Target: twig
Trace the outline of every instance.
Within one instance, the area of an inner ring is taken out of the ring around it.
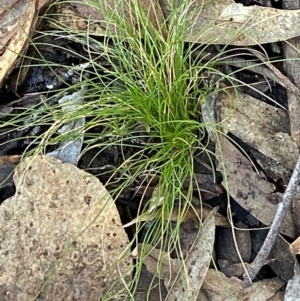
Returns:
[[[275,242],[283,221],[287,211],[291,203],[293,197],[296,191],[300,178],[300,157],[299,155],[298,160],[286,190],[283,196],[282,202],[278,203],[277,211],[267,236],[262,247],[261,248],[255,259],[252,263],[250,267],[248,272],[248,276],[245,274],[243,275],[244,279],[242,284],[243,288],[249,286],[254,278],[265,263],[270,253]]]

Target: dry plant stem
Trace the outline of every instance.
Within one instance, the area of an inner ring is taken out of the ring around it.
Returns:
[[[265,263],[270,253],[275,242],[280,229],[288,208],[290,206],[292,199],[295,194],[298,184],[299,186],[300,174],[300,157],[299,155],[298,160],[290,180],[282,200],[278,205],[277,211],[267,236],[262,247],[261,248],[255,259],[252,263],[248,272],[248,276],[245,274],[243,275],[244,279],[242,284],[243,288],[249,286],[254,278],[260,270]]]

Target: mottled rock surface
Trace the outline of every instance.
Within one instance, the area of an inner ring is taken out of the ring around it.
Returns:
[[[129,284],[132,267],[132,260],[125,250],[128,245],[128,240],[120,221],[118,213],[114,203],[107,191],[97,178],[69,164],[65,164],[51,157],[45,156],[38,156],[34,158],[28,158],[17,167],[14,177],[17,190],[14,196],[4,201],[0,207],[0,301],[15,300],[21,301],[38,300],[58,301],[77,300],[84,301],[105,300],[106,295],[112,295],[125,289],[124,284]],[[123,295],[121,293],[108,300],[116,300]],[[125,278],[124,283],[120,280],[120,272]]]

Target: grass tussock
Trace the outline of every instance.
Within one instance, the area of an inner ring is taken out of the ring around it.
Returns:
[[[163,246],[169,251],[174,251],[182,258],[179,240],[179,227],[186,211],[190,206],[194,188],[192,184],[194,179],[195,154],[206,152],[208,157],[212,155],[207,148],[209,140],[206,129],[217,132],[217,124],[204,123],[201,114],[201,106],[217,89],[217,82],[207,86],[207,80],[212,73],[218,74],[221,80],[223,76],[214,66],[214,60],[204,61],[198,46],[184,43],[184,36],[192,16],[187,13],[192,3],[185,0],[179,7],[170,7],[170,16],[161,23],[157,22],[159,16],[149,18],[151,10],[147,12],[138,0],[121,2],[113,7],[105,6],[99,8],[99,3],[88,3],[94,7],[103,11],[106,19],[107,27],[105,36],[101,38],[69,32],[64,29],[53,34],[58,35],[62,32],[71,39],[84,45],[86,52],[85,60],[89,63],[89,68],[78,72],[81,82],[56,92],[55,96],[47,97],[42,104],[27,111],[10,120],[10,125],[24,128],[29,124],[34,127],[47,126],[47,130],[41,135],[33,139],[28,154],[43,152],[62,141],[70,141],[83,138],[86,144],[82,154],[92,149],[97,149],[101,152],[108,148],[117,147],[124,160],[111,177],[111,181],[115,180],[116,173],[121,179],[118,186],[111,193],[116,199],[125,188],[132,186],[138,175],[145,174],[150,177],[159,176],[159,181],[155,194],[148,204],[142,203],[139,214],[159,208],[159,216],[144,228],[137,224],[137,234],[143,229],[144,243]],[[73,110],[62,110],[62,105],[58,103],[52,105],[52,100],[59,94],[83,91],[76,96],[79,100]],[[67,123],[74,122],[80,118],[85,118],[85,125],[69,131],[63,135],[59,134],[62,126]],[[176,226],[171,221],[171,215],[175,205],[181,209]],[[109,67],[94,59],[96,54],[108,63]],[[182,183],[188,179],[190,184],[187,189],[183,190]],[[129,147],[134,150],[129,157],[124,150]],[[141,262],[137,262],[137,276],[141,268]]]

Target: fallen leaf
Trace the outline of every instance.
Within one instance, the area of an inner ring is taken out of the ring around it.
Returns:
[[[209,300],[218,301],[224,301],[238,293],[241,289],[241,280],[235,277],[228,278],[222,273],[213,269],[209,269],[207,273],[197,299],[197,301],[211,301]]]
[[[1,87],[6,77],[10,74],[14,67],[18,58],[25,50],[28,46],[29,42],[29,38],[32,33],[33,28],[37,19],[37,1],[23,0],[7,0],[1,2],[0,9],[0,30],[1,34],[0,39],[0,57],[1,61],[0,76],[0,87]]]
[[[299,288],[300,284],[300,269],[299,264],[296,260],[295,262],[294,271],[294,275],[292,279],[288,281],[285,291],[284,301],[296,301],[300,300],[300,292]]]
[[[284,301],[284,292],[280,291],[278,291],[274,296],[266,300],[269,301]]]
[[[20,162],[21,156],[19,155],[2,155],[4,156],[0,156],[0,165],[15,164],[19,163]]]
[[[165,25],[165,21],[163,13],[160,5],[158,0],[141,0],[141,5],[145,13],[155,30],[160,33],[161,37],[166,37],[167,33]]]
[[[300,254],[300,237],[299,237],[290,245],[292,253],[295,255],[296,255]]]
[[[219,259],[226,259],[232,263],[237,263],[241,261],[245,262],[249,262],[251,258],[252,244],[250,232],[245,224],[240,222],[235,224],[234,237],[233,236],[232,229],[228,228],[221,227],[217,228],[216,233],[215,247],[216,257]],[[238,243],[237,247],[235,243],[235,239]]]
[[[299,88],[300,86],[300,67],[299,58],[300,40],[299,36],[292,39],[290,39],[282,44],[283,62],[283,68],[284,72],[295,85]],[[290,120],[291,136],[299,148],[300,146],[300,134],[299,111],[299,93],[295,93],[287,89],[288,107]],[[300,5],[299,1],[282,1],[282,8],[289,10],[299,9]]]
[[[254,5],[252,6],[245,6],[232,0],[224,0],[220,1],[214,0],[206,2],[201,8],[201,5],[195,8],[196,12],[193,11],[189,12],[192,17],[190,31],[185,35],[185,40],[189,42],[208,43],[234,45],[248,46],[253,45],[257,45],[285,40],[299,35],[294,25],[300,20],[300,10],[289,11]]]
[[[244,263],[236,263],[232,264],[229,266],[225,268],[220,270],[220,272],[224,273],[228,278],[233,277],[241,277],[245,272],[245,267],[248,269],[250,266],[250,264],[246,262]]]
[[[170,291],[165,301],[170,300],[187,300],[191,301],[196,299],[203,280],[211,260],[212,252],[213,248],[215,227],[214,218],[218,208],[215,208],[208,217],[203,226],[199,231],[194,243],[183,262],[181,260],[171,258],[169,253],[162,250],[159,250],[150,245],[138,245],[138,251],[139,257],[149,272],[163,280],[166,288]],[[182,288],[187,288],[183,290]]]
[[[300,235],[300,196],[298,195],[296,195],[292,200],[292,207],[293,217],[297,230],[297,234]]]
[[[201,200],[204,201],[209,200],[220,195],[224,193],[224,188],[222,185],[215,183],[214,175],[210,174],[205,174],[195,173],[192,181],[193,189],[196,191],[200,192],[201,196]],[[159,176],[152,177],[145,174],[138,177],[139,184],[135,186],[135,193],[134,191],[135,196],[151,197],[155,189],[155,186],[159,184]],[[182,185],[184,189],[189,189],[190,179],[186,179]]]
[[[199,232],[191,249],[188,254],[180,271],[175,281],[169,291],[165,301],[186,300],[192,301],[197,299],[203,281],[208,270],[212,255],[215,236],[215,215],[217,211],[217,208],[214,208],[206,220]]]
[[[137,288],[134,295],[132,300],[137,301],[146,301],[144,300],[151,301],[164,300],[165,296],[167,295],[167,291],[163,283],[163,281],[156,277],[154,279],[153,274],[154,273],[151,273],[147,270],[145,265],[143,263],[141,270],[138,281]]]
[[[216,103],[216,109],[220,117],[221,126],[224,133],[230,133],[239,138],[245,143],[261,152],[261,153],[279,163],[287,169],[293,170],[298,159],[299,153],[297,146],[290,136],[289,121],[288,112],[280,108],[276,108],[252,97],[249,95],[226,88],[226,93],[221,91]]]
[[[216,149],[216,159],[217,157],[216,167],[223,175],[224,179],[223,184],[229,193],[244,209],[249,211],[252,215],[264,224],[268,226],[271,225],[277,209],[277,204],[274,203],[274,199],[278,198],[278,193],[272,193],[276,190],[274,184],[268,182],[260,177],[253,169],[252,163],[235,147],[227,139],[221,135],[220,138],[220,143]],[[289,207],[280,232],[292,238],[296,236],[296,229],[292,215],[292,208]]]
[[[16,185],[16,194],[2,203],[0,207],[1,240],[0,245],[1,252],[0,257],[1,262],[0,273],[0,300],[6,300],[8,295],[13,300],[35,300],[37,297],[44,300],[66,300],[72,299],[96,301],[108,294],[114,294],[125,289],[125,282],[131,279],[133,264],[129,256],[124,253],[128,245],[128,238],[121,225],[121,221],[114,202],[107,191],[97,178],[69,164],[64,164],[49,156],[38,156],[24,159],[17,167],[14,176],[14,181]]]
[[[146,267],[147,271],[158,278],[163,280],[166,288],[169,289],[172,284],[175,280],[176,276],[180,270],[180,260],[171,258],[169,254],[162,250],[159,250],[150,245],[144,244],[145,245],[139,244],[138,247],[138,253],[140,259]]]
[[[300,22],[300,10],[281,10],[268,7],[258,6],[244,6],[231,0],[214,0],[204,2],[194,0],[190,2],[190,6],[185,15],[182,19],[189,20],[188,29],[185,35],[184,40],[188,42],[248,46],[283,41],[300,35],[300,28],[293,25]],[[53,27],[57,23],[63,24],[77,31],[86,32],[102,35],[107,34],[104,14],[100,6],[99,11],[93,8],[77,13],[71,13],[72,9],[65,9],[70,4],[64,4],[59,6],[60,11],[68,12],[68,15],[64,14],[54,14],[53,18],[58,20],[51,22]],[[120,10],[120,6],[110,0],[106,0],[102,5],[109,7],[109,12],[117,12],[120,16],[124,16],[124,11],[131,11],[126,5],[122,7],[123,12]],[[170,2],[167,0],[160,1],[162,12],[166,19],[170,18],[171,12]],[[151,13],[150,18],[155,27],[159,27],[158,23],[162,21],[159,12],[157,18],[153,18],[153,13]],[[184,0],[176,1],[178,7],[184,3]],[[152,0],[154,7],[156,7],[156,0]],[[93,22],[88,22],[90,15]],[[114,27],[110,33],[115,34]],[[148,13],[152,11],[149,9]]]
[[[292,278],[295,261],[295,257],[291,251],[290,248],[290,244],[280,235],[278,235],[278,236],[273,247],[271,252],[269,256],[270,260],[268,264],[276,274],[276,275],[282,279],[286,282],[290,280]]]
[[[267,279],[253,283],[251,286],[245,289],[241,289],[242,281],[235,277],[228,278],[222,273],[212,269],[209,269],[205,278],[199,295],[197,301],[207,301],[211,300],[218,301],[227,301],[246,300],[265,301],[269,298],[273,297],[280,288],[284,285],[284,281],[278,278],[272,279]]]

